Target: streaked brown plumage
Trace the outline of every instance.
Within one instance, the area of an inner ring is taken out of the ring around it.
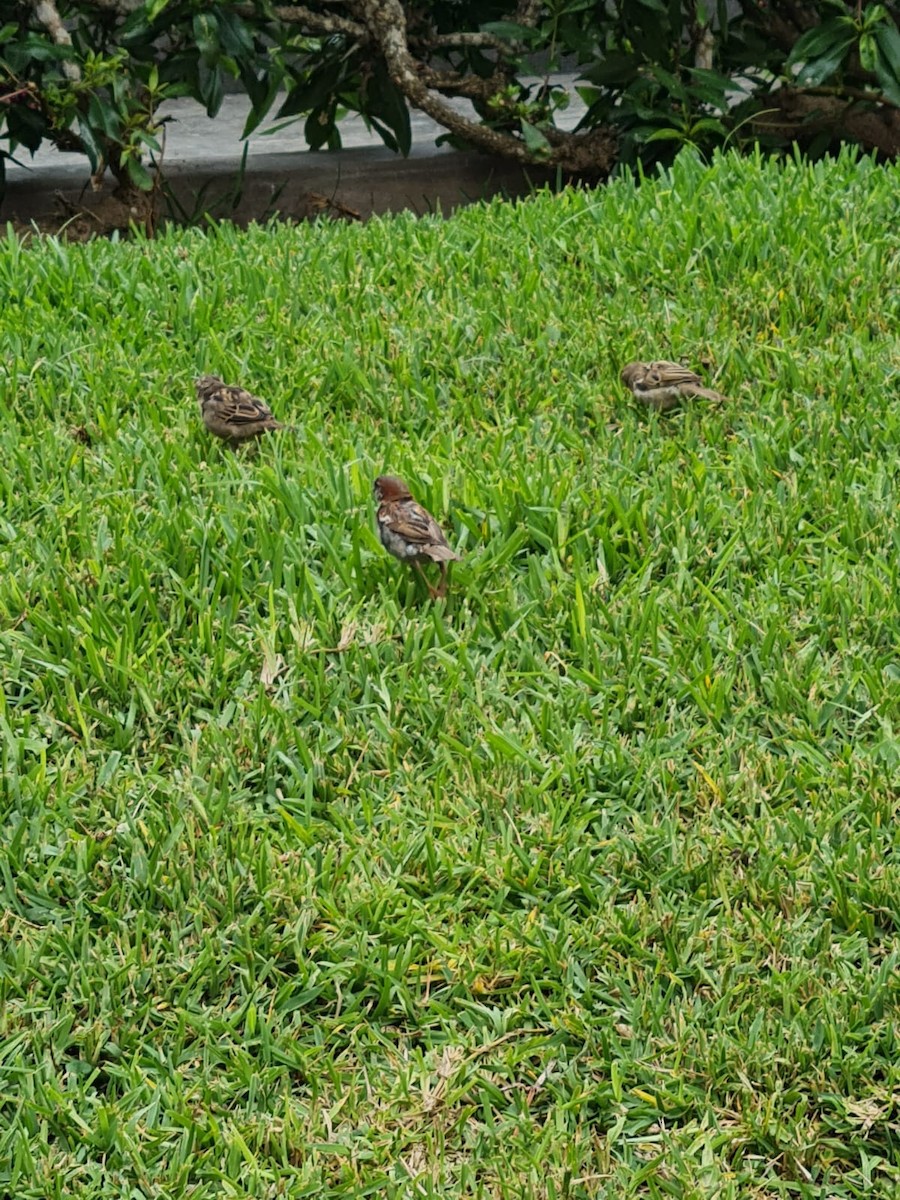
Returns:
[[[432,599],[446,595],[448,563],[461,558],[449,546],[442,530],[426,509],[414,500],[405,482],[394,476],[380,476],[374,480],[373,489],[378,505],[376,517],[380,539],[387,550],[400,560],[410,562],[423,579]],[[441,575],[438,587],[434,588],[425,577],[421,564],[430,561],[438,563]]]
[[[218,376],[204,375],[196,380],[195,385],[202,416],[206,428],[217,437],[235,443],[247,441],[268,431],[285,428],[273,415],[270,409],[263,401],[240,386],[225,384]]]
[[[662,411],[672,408],[686,398],[697,397],[719,402],[726,402],[726,397],[714,390],[704,386],[699,375],[682,365],[666,361],[654,361],[649,363],[637,362],[629,363],[622,369],[621,379],[636,397],[652,408]]]

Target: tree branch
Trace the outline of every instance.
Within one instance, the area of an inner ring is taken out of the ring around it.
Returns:
[[[515,23],[529,27],[535,27],[542,8],[542,0],[519,0],[514,17]]]
[[[502,54],[508,54],[510,49],[510,43],[502,40],[489,33],[480,31],[437,34],[429,36],[418,35],[411,40],[434,49],[445,48],[459,48],[472,47],[493,49]]]
[[[451,132],[481,149],[526,164],[535,160],[523,141],[509,133],[490,128],[466,118],[428,87],[422,76],[422,67],[411,55],[408,44],[406,16],[400,0],[354,0],[354,9],[365,24],[384,57],[392,81],[409,101]],[[607,172],[615,162],[615,138],[606,129],[594,130],[585,136],[552,129],[544,131],[551,148],[542,165],[557,166],[576,172]]]
[[[873,109],[868,106],[875,98],[865,93],[859,98],[846,94],[849,89],[830,89],[824,88],[796,89],[784,87],[766,97],[769,107],[752,120],[753,126],[764,131],[774,131],[778,136],[804,142],[823,132],[827,132],[837,139],[851,137],[869,150],[874,149],[888,158],[896,158],[900,152],[900,107],[893,106],[879,97],[880,106]],[[859,99],[866,105],[862,108]]]
[[[462,96],[487,102],[507,85],[508,77],[500,72],[486,78],[472,75],[464,76],[455,72],[443,73],[437,71],[422,63],[418,68],[419,75],[426,86],[441,93]]]
[[[143,5],[144,0],[95,0],[95,6],[103,10],[115,13],[118,15],[127,15]]]
[[[363,43],[369,41],[369,35],[364,25],[345,17],[332,13],[319,13],[303,5],[275,5],[272,9],[273,17],[286,24],[302,25],[312,33],[329,35],[342,34],[354,38]],[[236,12],[247,18],[258,17],[259,13],[253,4],[246,3],[235,6]]]
[[[72,39],[62,23],[57,9],[54,0],[33,0],[33,9],[36,19],[47,31],[55,44],[72,48]],[[75,61],[63,60],[61,65],[63,73],[70,82],[78,82],[81,78],[80,68]]]
[[[480,147],[523,162],[529,157],[523,143],[508,135],[477,125],[457,112],[441,98],[430,91],[419,75],[416,63],[409,51],[406,33],[406,16],[399,0],[359,0],[359,9],[382,52],[392,81],[412,103],[450,131]]]

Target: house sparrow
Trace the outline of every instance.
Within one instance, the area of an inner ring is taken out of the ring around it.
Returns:
[[[689,369],[675,363],[664,361],[655,361],[650,363],[634,362],[626,365],[621,372],[621,379],[637,398],[658,411],[664,411],[673,407],[685,398],[700,397],[719,402],[725,402],[727,398],[715,391],[703,386],[700,376]]]
[[[374,481],[373,489],[378,505],[376,517],[380,538],[385,548],[398,559],[409,561],[421,576],[432,598],[442,597],[446,594],[448,562],[461,558],[449,546],[444,534],[432,516],[414,500],[405,482],[393,476],[380,476]],[[425,576],[420,564],[426,561],[438,562],[440,569],[440,582],[437,588],[432,587]]]
[[[196,380],[195,385],[202,416],[206,428],[216,436],[233,443],[239,443],[256,437],[267,431],[286,428],[282,423],[276,420],[268,406],[260,399],[240,386],[225,384],[218,376],[204,375]]]

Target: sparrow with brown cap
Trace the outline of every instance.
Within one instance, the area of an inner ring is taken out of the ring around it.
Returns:
[[[378,504],[376,519],[381,542],[390,553],[402,561],[410,562],[423,579],[432,599],[446,595],[448,563],[461,558],[450,547],[442,530],[430,513],[413,498],[405,482],[394,476],[380,476],[374,480],[373,491]],[[425,562],[437,562],[440,570],[440,579],[437,589],[429,583],[420,565]]]

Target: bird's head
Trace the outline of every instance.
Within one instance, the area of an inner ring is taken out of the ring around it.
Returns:
[[[646,364],[639,362],[633,362],[626,365],[621,372],[621,380],[627,387],[631,387],[646,374],[647,369]]]
[[[195,386],[198,398],[202,400],[217,389],[223,387],[223,382],[219,377],[209,374],[203,374],[195,380]]]
[[[395,501],[411,499],[411,494],[405,482],[395,476],[379,476],[374,480],[373,489],[376,500],[380,503],[387,501]]]

